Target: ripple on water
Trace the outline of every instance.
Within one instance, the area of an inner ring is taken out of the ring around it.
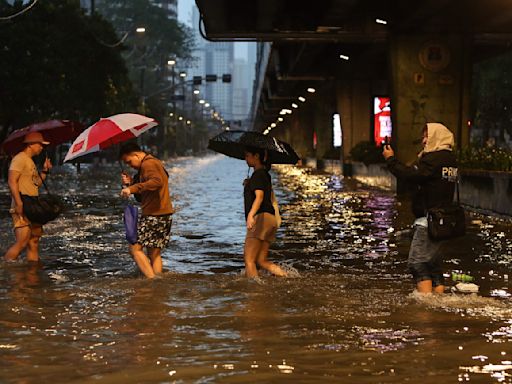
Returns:
[[[0,373],[1,381],[43,382],[97,380],[101,381],[168,382],[170,377],[177,382],[361,382],[413,382],[420,374],[425,384],[482,378],[496,382],[511,382],[508,349],[512,339],[508,261],[512,254],[510,228],[504,223],[491,224],[486,218],[468,226],[468,236],[446,253],[447,270],[454,269],[474,275],[481,287],[481,296],[446,295],[442,297],[410,296],[412,285],[406,266],[411,218],[406,201],[398,202],[393,194],[361,187],[340,177],[288,166],[274,167],[273,180],[284,220],[268,258],[282,266],[293,278],[279,279],[262,272],[258,283],[243,278],[243,245],[245,233],[241,182],[248,172],[245,163],[214,155],[203,159],[185,158],[167,162],[176,209],[171,246],[163,252],[164,267],[171,271],[155,282],[141,279],[126,248],[121,217],[123,203],[118,197],[117,167],[105,167],[101,172],[87,167],[81,176],[68,172],[50,180],[58,190],[69,191],[66,199],[71,207],[62,218],[47,226],[43,243],[44,267],[34,268],[22,263],[0,268],[2,360],[7,368]],[[9,221],[4,217],[0,221],[0,239],[4,244],[12,240]],[[7,207],[9,199],[0,199],[3,208]]]

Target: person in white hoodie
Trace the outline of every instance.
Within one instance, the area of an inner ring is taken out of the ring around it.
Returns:
[[[445,241],[432,241],[428,235],[426,213],[428,209],[445,206],[452,203],[454,194],[458,171],[456,158],[453,152],[454,142],[454,135],[445,125],[438,123],[427,123],[423,130],[423,149],[418,156],[418,161],[411,166],[406,166],[395,157],[393,149],[389,146],[384,146],[383,153],[389,170],[399,179],[405,180],[413,187],[412,200],[412,208],[416,219],[414,223],[414,234],[409,253],[408,266],[415,282],[417,291],[421,293],[444,293],[444,280],[443,276],[441,246]]]

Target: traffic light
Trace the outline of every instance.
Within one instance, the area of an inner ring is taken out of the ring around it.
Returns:
[[[222,82],[225,83],[230,83],[231,81],[231,74],[223,74],[222,77]]]
[[[216,82],[217,80],[217,75],[213,74],[207,74],[205,77],[206,81],[209,82]]]
[[[193,84],[196,85],[201,85],[202,83],[202,77],[200,76],[194,76],[193,79]]]

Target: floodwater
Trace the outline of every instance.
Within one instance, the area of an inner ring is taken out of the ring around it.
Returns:
[[[273,177],[284,221],[269,257],[289,270],[292,277],[283,279],[263,275],[260,282],[242,277],[244,228],[242,196],[242,181],[247,175],[246,163],[221,156],[179,159],[169,163],[172,195],[178,210],[174,217],[172,243],[163,255],[166,273],[162,279],[151,281],[141,278],[127,252],[121,217],[123,202],[118,196],[117,167],[86,171],[77,176],[70,167],[52,173],[51,188],[66,197],[70,208],[63,217],[45,227],[46,236],[42,239],[42,268],[19,264],[0,266],[0,383],[294,383],[455,383],[512,383],[512,300],[511,295],[512,225],[473,215],[467,237],[454,241],[446,250],[446,269],[472,273],[481,289],[478,297],[458,294],[422,298],[411,293],[413,287],[405,266],[410,237],[406,229],[412,218],[406,201],[399,201],[390,193],[366,188],[335,176],[292,167],[279,167]],[[7,214],[0,219],[0,251],[4,251],[13,238]],[[9,204],[5,182],[1,186],[0,209],[5,213]]]

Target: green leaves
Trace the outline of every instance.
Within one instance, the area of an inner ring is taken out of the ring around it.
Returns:
[[[76,119],[86,123],[93,121],[99,117],[126,110],[133,102],[131,86],[120,50],[106,47],[100,41],[105,40],[118,40],[111,25],[99,16],[89,17],[78,7],[78,1],[68,0],[54,0],[50,2],[41,1],[29,12],[8,22],[0,22],[0,62],[2,66],[0,73],[0,129],[11,126],[17,128],[33,122],[55,118]],[[1,8],[5,13],[9,7],[4,0],[0,0]]]

